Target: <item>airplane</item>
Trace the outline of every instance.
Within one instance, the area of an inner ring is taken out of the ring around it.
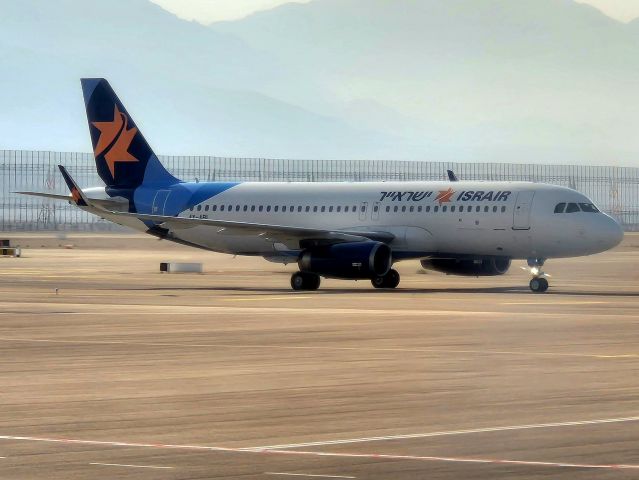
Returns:
[[[398,261],[419,260],[423,268],[453,275],[476,276],[505,275],[514,259],[526,260],[532,277],[528,286],[535,293],[547,292],[549,284],[542,267],[547,259],[584,256],[609,250],[623,241],[623,229],[613,218],[600,211],[586,195],[565,187],[531,182],[498,182],[460,181],[452,171],[448,172],[449,181],[373,182],[185,182],[176,178],[165,169],[105,78],[85,78],[81,82],[97,171],[105,186],[81,189],[62,165],[60,170],[70,190],[70,196],[36,192],[19,193],[69,201],[81,209],[113,222],[166,240],[207,250],[235,255],[258,256],[276,263],[297,263],[300,269],[291,276],[292,290],[317,290],[322,277],[353,280],[370,280],[374,288],[394,289],[399,285],[400,275],[392,266]]]

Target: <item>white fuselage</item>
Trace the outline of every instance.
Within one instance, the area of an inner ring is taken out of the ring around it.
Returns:
[[[380,231],[392,233],[396,237],[390,244],[394,259],[421,258],[432,255],[493,255],[524,259],[583,256],[607,250],[618,244],[624,235],[616,221],[604,213],[581,210],[569,213],[554,213],[558,204],[592,205],[591,201],[584,195],[568,188],[528,182],[378,182],[356,183],[268,183],[248,182],[238,184],[180,212],[179,217],[224,220],[273,225],[356,231]],[[291,255],[290,249],[272,238],[211,226],[199,225],[171,231],[174,238],[212,250],[231,254],[256,255],[275,258],[280,254]],[[155,199],[151,208],[154,214],[165,215],[172,198],[170,192]],[[144,223],[133,219],[126,224],[144,231],[148,228]],[[92,196],[99,193],[97,188],[85,191]],[[121,218],[110,218],[119,223],[123,223]]]

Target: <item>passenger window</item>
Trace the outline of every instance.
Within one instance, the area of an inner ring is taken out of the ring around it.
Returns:
[[[220,211],[223,212],[225,211],[225,206],[223,205],[220,206]]]
[[[318,207],[316,206],[313,207],[313,212],[318,212]]]
[[[379,210],[379,209],[378,205],[375,205],[374,208],[374,212],[378,212]]]
[[[435,206],[434,208],[434,212],[438,212],[439,210],[439,206]]]
[[[390,206],[386,206],[386,212],[389,213],[390,211]]]
[[[418,213],[421,213],[422,211],[422,206],[418,206],[417,209]]]
[[[394,207],[394,212],[397,213],[399,209],[399,207],[397,206]]]
[[[323,214],[326,210],[326,207],[324,206],[321,207],[321,211]]]
[[[354,205],[352,209],[353,213],[357,212],[357,207],[355,206]]]
[[[476,206],[476,212],[480,212],[481,210],[481,206]]]
[[[202,206],[200,205],[197,206],[197,211],[201,211],[202,210]]]
[[[464,207],[463,205],[459,207],[459,211],[461,214],[464,210]]]
[[[414,206],[410,206],[410,209],[409,210],[411,213],[414,212]]]
[[[205,211],[207,211],[208,212],[210,207],[208,206],[210,205],[206,205],[205,207]]]
[[[493,213],[497,212],[497,206],[493,206]]]
[[[554,213],[558,214],[559,213],[564,213],[565,207],[566,207],[566,203],[561,203],[557,204],[554,210]]]
[[[406,206],[402,206],[402,212],[406,212]]]
[[[239,212],[241,207],[242,206],[238,205],[236,207],[236,212]]]
[[[310,212],[310,206],[306,206],[305,210],[307,213]]]
[[[573,213],[580,212],[580,209],[578,204],[574,203],[568,203],[566,210],[566,213]]]
[[[217,205],[213,205],[212,210],[214,212],[218,211],[217,210]]]
[[[298,213],[301,213],[302,211],[302,206],[298,206]]]
[[[455,206],[451,206],[451,212],[455,212],[456,208]]]
[[[366,207],[365,206],[361,206],[360,210],[361,212],[365,212],[366,211]]]
[[[349,206],[345,206],[344,208],[344,212],[347,213],[349,212]]]
[[[443,206],[442,208],[442,212],[447,212],[447,206]]]
[[[246,205],[244,205],[243,210],[245,212],[249,211],[248,210],[248,206]]]
[[[581,210],[584,212],[591,213],[598,213],[599,211],[595,205],[587,203],[580,203]]]
[[[489,212],[489,207],[487,206],[484,207],[484,211],[485,213]]]
[[[501,211],[502,213],[506,212],[506,207],[504,206],[501,207]]]
[[[271,206],[269,206],[271,205],[267,206],[266,211],[269,212],[271,211]]]
[[[189,210],[192,211],[194,210],[194,208],[192,205]]]
[[[430,206],[426,206],[426,212],[430,212],[431,208]]]
[[[341,213],[341,206],[337,206],[336,208],[336,212],[339,213]]]
[[[251,207],[251,212],[255,212],[256,207],[257,206],[253,205]]]
[[[274,208],[274,212],[278,212],[279,208],[279,206],[275,206]]]
[[[333,205],[332,207],[331,205],[329,208],[329,213],[332,213],[334,209]]]
[[[287,209],[287,208],[286,206],[282,206],[281,212],[282,211],[284,213],[286,213]]]
[[[258,212],[263,212],[263,207],[261,204],[258,209],[260,211]]]

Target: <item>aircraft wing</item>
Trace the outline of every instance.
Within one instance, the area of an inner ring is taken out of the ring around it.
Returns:
[[[199,226],[218,227],[218,233],[237,234],[252,234],[287,245],[290,248],[296,249],[303,248],[302,244],[312,242],[323,244],[365,241],[370,240],[379,241],[385,243],[392,241],[395,237],[392,233],[379,231],[330,230],[300,227],[220,220],[177,217],[108,211],[108,214],[117,217],[132,217],[174,230]]]

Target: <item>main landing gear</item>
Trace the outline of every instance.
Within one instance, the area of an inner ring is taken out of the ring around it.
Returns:
[[[320,276],[313,273],[305,272],[295,272],[291,277],[291,288],[296,291],[300,291],[307,290],[305,291],[316,290],[319,288],[321,281]]]
[[[532,258],[528,260],[528,265],[530,268],[530,272],[533,276],[529,283],[530,290],[536,293],[543,293],[547,291],[549,287],[549,284],[546,278],[548,275],[544,273],[541,269],[544,265],[545,259]]]
[[[399,273],[395,270],[391,268],[386,275],[373,277],[371,280],[373,287],[380,289],[394,289],[399,285],[400,281],[400,277]]]

